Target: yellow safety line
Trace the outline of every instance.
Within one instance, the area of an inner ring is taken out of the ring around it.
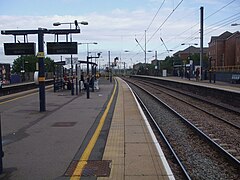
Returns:
[[[70,179],[71,180],[79,180],[81,175],[84,168],[87,163],[87,161],[94,147],[104,124],[106,117],[108,113],[113,100],[114,96],[116,92],[116,84],[115,82],[114,90],[109,102],[108,103],[106,108],[95,131],[89,143],[83,153]]]
[[[18,97],[8,100],[1,102],[0,101],[0,105],[3,104],[7,103],[20,99],[30,96],[31,96],[38,93],[39,92],[36,92],[22,96]]]
[[[39,91],[35,92],[30,92],[30,94],[22,95],[21,95],[18,97],[8,100],[4,101],[4,98],[2,103],[1,101],[0,104],[0,105],[14,101],[20,99],[30,96],[34,95],[40,92],[37,92]],[[16,94],[11,94],[14,95],[18,95]],[[50,90],[48,88],[45,89]],[[29,91],[31,91],[30,89]]]

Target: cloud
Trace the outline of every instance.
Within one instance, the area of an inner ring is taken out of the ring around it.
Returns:
[[[0,16],[0,30],[9,29],[7,30],[26,29],[36,29],[40,27],[49,29],[56,28],[69,28],[69,25],[62,25],[58,27],[53,26],[53,22],[73,22],[74,20],[83,21],[88,21],[89,25],[87,26],[80,25],[81,30],[81,34],[73,34],[73,40],[79,42],[98,42],[98,45],[91,46],[91,51],[98,51],[98,50],[107,52],[109,50],[117,52],[124,50],[128,50],[136,54],[137,52],[141,51],[140,47],[136,47],[135,37],[139,40],[142,45],[144,45],[144,30],[146,30],[154,16],[162,0],[150,0],[148,1],[156,4],[155,8],[148,11],[140,8],[137,8],[133,10],[129,10],[121,8],[115,8],[110,11],[98,13],[99,12],[92,12],[79,16],[68,15],[38,16]],[[159,39],[161,37],[163,38],[168,48],[171,49],[182,43],[190,36],[197,32],[197,36],[199,36],[199,24],[182,35],[178,35],[199,22],[199,7],[180,6],[160,29],[157,33],[156,30],[157,30],[172,11],[174,6],[172,2],[168,2],[167,6],[166,3],[157,16],[147,32],[147,39],[151,37],[156,31],[156,34],[152,40],[147,44],[147,48],[151,50],[156,50],[162,52],[166,50],[162,45]],[[0,35],[0,48],[2,48],[4,42],[13,42],[13,37]],[[207,45],[210,35],[218,35],[225,31],[225,29],[220,29],[204,38]],[[80,45],[79,50],[80,54],[79,55],[82,59],[86,54],[86,47]],[[37,42],[37,35],[29,35],[29,41],[33,42]],[[54,35],[45,35],[45,41],[54,41]],[[10,61],[10,57],[0,55],[0,61]],[[59,41],[65,41],[66,36],[61,36]],[[217,3],[217,1],[205,1],[203,3]],[[16,37],[22,42],[23,42],[23,37]],[[70,1],[65,0],[61,0],[67,3]],[[194,3],[199,2],[195,0]],[[173,49],[176,51],[180,49]],[[199,1],[200,4],[203,1]]]
[[[54,28],[69,28],[69,25],[61,25],[61,27],[53,27],[53,22],[72,22],[76,19],[80,21],[88,21],[89,25],[87,26],[80,26],[81,30],[81,35],[73,35],[73,40],[79,42],[98,42],[98,45],[90,48],[99,49],[107,52],[108,50],[115,51],[119,51],[122,49],[126,49],[132,51],[137,51],[141,50],[138,46],[136,49],[136,44],[135,40],[136,36],[140,41],[143,35],[145,30],[149,24],[149,22],[152,18],[154,12],[147,12],[143,10],[139,9],[134,11],[130,11],[122,9],[113,9],[112,11],[105,14],[101,14],[94,12],[91,13],[86,16],[57,16],[59,15],[51,16],[0,16],[0,30],[7,29],[36,29],[40,27],[51,29]],[[164,19],[164,17],[168,15],[169,11],[170,10],[166,9],[162,12],[161,17],[156,18],[156,22],[153,23],[147,34],[149,38],[159,26]],[[164,30],[164,37],[166,40],[169,32],[172,36],[177,28],[180,31],[183,26],[178,26],[174,24]],[[0,35],[0,48],[3,44],[3,42],[13,42],[13,36],[6,36]],[[155,37],[148,46],[150,48],[155,45],[160,44],[159,39],[159,34]],[[29,42],[37,42],[37,35],[29,35]],[[54,39],[53,35],[45,35],[45,41],[53,41]],[[84,53],[86,48],[81,46],[78,50],[85,56],[86,53]],[[59,41],[65,41],[66,36],[61,36]],[[9,61],[9,57],[4,56],[0,58]],[[23,37],[16,37],[22,42],[23,42]],[[145,42],[141,41],[140,43],[142,44]]]

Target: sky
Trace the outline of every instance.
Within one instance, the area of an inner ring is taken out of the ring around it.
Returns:
[[[171,56],[178,51],[182,50],[195,43],[200,44],[200,36],[199,32],[200,26],[200,7],[204,7],[204,47],[208,47],[211,36],[217,36],[226,31],[235,32],[240,30],[240,26],[231,26],[232,23],[240,23],[240,0],[147,0],[122,0],[120,1],[108,0],[14,0],[0,0],[0,30],[26,30],[42,28],[53,29],[68,29],[71,27],[67,24],[63,24],[58,27],[53,26],[54,22],[68,23],[76,21],[88,21],[88,26],[80,25],[81,33],[72,35],[74,42],[83,43],[91,43],[96,42],[99,44],[89,44],[89,50],[93,56],[95,52],[102,52],[101,61],[102,66],[108,63],[108,51],[111,51],[111,62],[115,57],[119,57],[121,66],[125,61],[128,67],[140,62],[144,63],[145,35],[146,30],[146,40],[147,62],[149,63],[154,59],[155,51],[157,51],[157,58],[163,60],[167,56]],[[3,43],[11,43],[15,40],[12,35],[0,35],[0,63],[12,63],[18,56],[4,56]],[[78,46],[78,54],[73,56],[82,60],[86,59],[87,51],[86,44]],[[54,35],[44,35],[45,42],[54,42]],[[28,35],[28,42],[33,42],[37,43],[37,35]],[[48,56],[56,61],[60,61],[60,55]],[[66,36],[60,36],[59,41],[66,42]],[[23,37],[19,36],[16,39],[23,43]],[[62,55],[63,59],[69,57],[69,55]]]

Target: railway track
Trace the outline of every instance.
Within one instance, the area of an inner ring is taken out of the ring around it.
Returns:
[[[206,102],[202,99],[196,98],[193,96],[186,93],[180,93],[180,94],[175,91],[173,92],[169,89],[166,90],[166,88],[149,82],[141,81],[134,81],[136,82],[150,91],[171,106],[185,117],[186,117],[196,126],[203,132],[209,136],[213,141],[231,154],[237,159],[240,160],[240,116],[237,111],[230,110],[212,102],[209,105],[209,102],[203,103]]]
[[[171,145],[177,156],[182,165],[191,179],[239,179],[239,161],[233,156],[225,150],[214,141],[200,129],[190,122],[190,120],[185,118],[175,110],[161,100],[155,94],[151,93],[147,90],[145,88],[141,88],[135,84],[133,85],[134,82],[129,83],[134,91],[141,99],[141,100],[145,105],[153,118],[154,118],[157,125]],[[182,179],[182,173],[178,173],[179,171],[179,164],[175,170],[177,160],[173,160],[171,167],[177,179]],[[186,175],[184,179],[188,179]],[[167,146],[162,144],[161,144],[161,146]]]
[[[38,84],[37,86],[34,82],[25,82],[27,83],[12,84],[4,86],[0,89],[0,97],[3,96],[16,93],[26,91],[31,89],[35,89],[38,88]],[[45,85],[47,86],[50,85],[51,85],[55,82],[51,79],[49,79],[45,81]]]

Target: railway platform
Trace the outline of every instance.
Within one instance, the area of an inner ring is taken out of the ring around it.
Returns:
[[[0,178],[5,180],[20,179],[28,180],[32,179],[39,180],[58,179],[56,180],[75,179],[164,179],[174,179],[174,178],[164,156],[145,119],[128,86],[121,80],[117,78],[119,83],[111,83],[105,79],[101,79],[99,84],[100,90],[90,93],[90,99],[86,99],[86,94],[82,93],[78,96],[72,96],[69,91],[62,91],[54,93],[52,89],[46,91],[46,112],[39,112],[38,92],[32,91],[26,94],[12,95],[6,98],[0,98],[0,107],[2,126],[4,159],[3,157],[3,173]]]
[[[127,179],[131,180],[152,179],[174,179],[173,175],[168,165],[164,155],[153,133],[149,124],[141,111],[140,106],[136,102],[132,93],[127,85],[122,80],[118,79],[119,85],[118,91],[119,90],[116,104],[110,129],[105,150],[103,156],[103,160],[112,160],[112,171],[109,177],[103,178],[98,178],[99,180],[116,179]]]
[[[196,79],[195,78],[191,78],[190,81],[188,78],[184,78],[173,76],[164,77],[150,76],[141,76],[143,77],[147,77],[159,79],[170,81],[182,83],[189,84],[196,86],[200,86],[209,88],[213,88],[225,91],[230,91],[236,93],[240,93],[240,84],[233,84],[229,82],[225,82],[217,81],[214,83],[213,80],[210,84],[209,80],[204,80],[196,81]]]

